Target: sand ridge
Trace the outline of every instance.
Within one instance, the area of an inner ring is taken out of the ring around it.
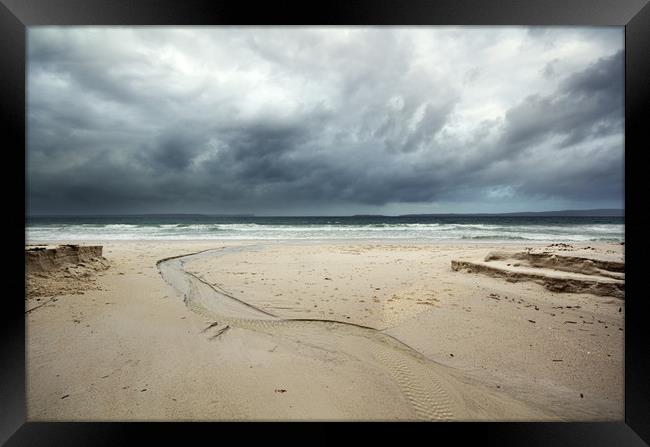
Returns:
[[[110,267],[110,262],[102,256],[102,246],[82,246],[70,244],[68,245],[60,245],[42,246],[34,245],[26,247],[25,254],[26,306],[26,311],[30,312],[52,301],[56,301],[58,296],[65,294],[83,294],[90,290],[97,290],[96,282],[97,276]]]
[[[531,249],[517,252],[490,252],[484,259],[471,261],[451,260],[451,266],[454,271],[464,271],[472,273],[480,273],[496,277],[500,277],[510,282],[529,281],[540,284],[553,292],[578,293],[590,293],[598,295],[624,298],[624,263],[620,257],[613,257],[611,253],[595,252],[585,256],[567,255],[552,249],[554,245],[545,247],[542,252],[535,252]],[[561,251],[575,251],[571,244],[561,244]],[[595,251],[591,246],[585,248]]]

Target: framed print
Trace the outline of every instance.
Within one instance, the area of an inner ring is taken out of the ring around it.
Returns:
[[[3,341],[1,440],[8,445],[114,443],[128,442],[133,435],[180,430],[212,436],[215,427],[241,429],[225,422],[428,422],[407,427],[451,437],[488,437],[506,445],[642,445],[650,439],[647,332],[642,278],[645,261],[643,155],[647,140],[642,114],[648,106],[648,2],[443,2],[335,1],[306,6],[295,1],[253,5],[232,2],[2,1],[2,115],[8,160],[6,195],[14,199],[6,216],[14,232],[5,246],[24,251],[25,269],[5,277],[16,293],[7,293]],[[394,426],[371,424],[379,435]],[[21,180],[26,195],[12,194]]]

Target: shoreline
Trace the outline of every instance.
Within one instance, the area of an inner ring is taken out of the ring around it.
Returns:
[[[60,239],[26,240],[26,245],[48,245],[71,244],[103,245],[131,243],[163,243],[182,244],[186,243],[193,244],[201,243],[234,244],[242,243],[295,244],[315,245],[324,244],[355,244],[372,243],[384,245],[409,244],[444,245],[470,245],[475,244],[480,246],[491,245],[498,245],[519,246],[528,245],[543,246],[554,243],[561,243],[581,245],[625,245],[625,241],[586,241],[530,240],[521,240],[509,239],[505,240],[493,239],[435,239],[413,238],[380,238],[316,239],[312,238],[298,239],[203,239],[199,238],[191,239],[141,238],[143,239]]]

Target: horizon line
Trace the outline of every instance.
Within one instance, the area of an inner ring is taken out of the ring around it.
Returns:
[[[485,212],[470,212],[452,213],[448,212],[430,213],[383,214],[371,214],[367,213],[351,214],[267,214],[241,213],[206,213],[192,212],[182,213],[174,212],[162,213],[158,212],[146,213],[92,213],[87,214],[69,213],[54,213],[32,214],[26,213],[25,218],[44,217],[85,217],[150,216],[195,216],[218,217],[390,217],[463,216],[498,216],[511,215],[534,214],[540,215],[552,213],[565,213],[606,212],[615,212],[624,214],[625,208],[591,208],[589,209],[571,209],[536,211]],[[589,217],[600,217],[596,215]],[[601,216],[604,217],[613,217],[611,216]]]

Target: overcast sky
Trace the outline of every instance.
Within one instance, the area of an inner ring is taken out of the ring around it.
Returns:
[[[315,28],[193,27],[189,28],[31,27],[28,31],[28,136],[27,151],[28,209],[30,214],[191,212],[290,215],[381,213],[495,212],[624,207],[623,28],[425,27],[329,27]]]

